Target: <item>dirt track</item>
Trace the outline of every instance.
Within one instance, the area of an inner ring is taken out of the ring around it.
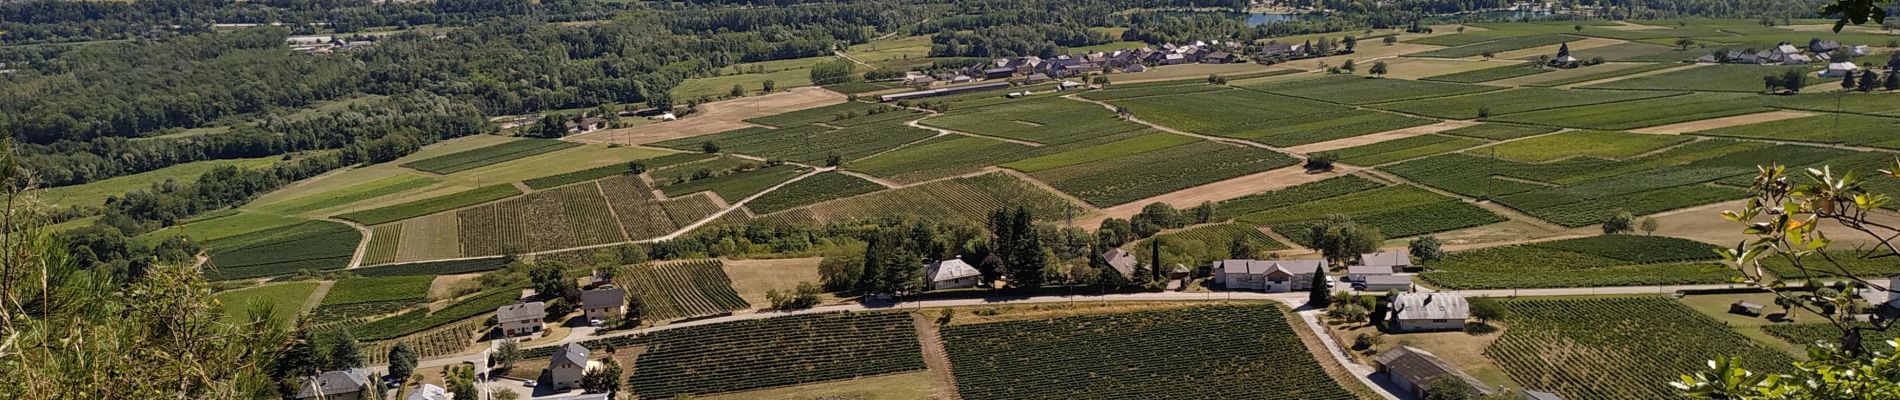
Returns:
[[[681,120],[656,123],[629,128],[605,130],[567,137],[567,141],[596,143],[642,144],[715,133],[736,129],[757,126],[742,120],[841,103],[847,99],[844,95],[818,87],[801,87],[763,96],[748,97],[703,104],[697,114]]]
[[[1799,111],[1789,111],[1785,110],[1701,120],[1665,125],[1630,130],[1629,132],[1655,134],[1680,134],[1743,125],[1806,117],[1816,115],[1815,113]]]

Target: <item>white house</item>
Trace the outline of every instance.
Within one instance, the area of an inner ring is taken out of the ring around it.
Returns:
[[[1117,248],[1104,253],[1102,256],[1108,265],[1124,276],[1132,278],[1138,263],[1134,255],[1121,249]]]
[[[451,397],[443,387],[431,384],[424,384],[404,399],[406,400],[449,400]]]
[[[1469,316],[1469,304],[1462,296],[1442,293],[1405,293],[1392,300],[1391,330],[1407,332],[1446,330],[1460,330],[1464,328],[1466,320]]]
[[[1314,274],[1324,274],[1328,264],[1323,260],[1223,260],[1213,262],[1210,267],[1216,283],[1224,285],[1227,289],[1248,289],[1269,292],[1284,292],[1310,289]]]
[[[1826,69],[1819,73],[1821,77],[1832,78],[1840,78],[1850,73],[1858,72],[1859,68],[1856,64],[1846,61],[1828,64]]]
[[[1401,292],[1409,292],[1414,290],[1414,285],[1410,277],[1393,275],[1375,275],[1366,277],[1365,279],[1354,284],[1355,289],[1366,292],[1384,292],[1394,290]]]
[[[1495,390],[1475,378],[1429,352],[1409,346],[1402,345],[1377,356],[1374,360],[1379,373],[1385,375],[1385,379],[1401,390],[1412,394],[1413,398],[1422,398],[1441,377],[1450,376],[1463,380],[1481,395],[1495,395]]]
[[[1864,56],[1870,53],[1870,48],[1866,45],[1856,45],[1850,48],[1850,54],[1857,56]]]
[[[368,379],[369,370],[360,368],[346,370],[326,371],[304,381],[296,397],[300,400],[318,399],[331,400],[356,400],[362,398],[362,392],[370,383]]]
[[[1391,276],[1395,273],[1391,267],[1359,265],[1348,266],[1348,273],[1346,280],[1354,282],[1365,282],[1369,277],[1384,276]]]
[[[981,276],[980,272],[968,264],[957,258],[952,258],[931,263],[927,266],[926,275],[929,280],[929,289],[934,290],[975,287]]]
[[[548,369],[550,378],[550,384],[557,390],[568,390],[580,387],[580,382],[588,366],[589,349],[577,343],[570,343],[561,347],[551,359]]]
[[[514,336],[529,335],[540,332],[543,328],[543,321],[546,317],[546,306],[544,302],[533,302],[513,304],[500,307],[496,310],[496,315],[498,324],[506,336]]]
[[[623,288],[611,287],[592,290],[583,292],[581,296],[582,307],[585,315],[589,320],[604,320],[624,313],[627,302],[627,291]]]

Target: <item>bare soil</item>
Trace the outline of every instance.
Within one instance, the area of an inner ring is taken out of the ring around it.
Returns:
[[[846,96],[820,87],[801,87],[767,95],[748,97],[702,104],[698,113],[681,120],[657,123],[622,129],[612,129],[571,136],[567,140],[598,143],[642,144],[702,135],[755,126],[742,120],[841,103],[846,100]]]
[[[1629,130],[1629,132],[1655,134],[1680,134],[1743,125],[1767,122],[1812,116],[1817,114],[1810,112],[1784,110],[1694,121]]]

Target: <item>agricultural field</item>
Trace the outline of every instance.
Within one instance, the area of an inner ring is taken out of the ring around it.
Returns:
[[[1716,262],[1717,256],[1711,250],[1717,245],[1661,236],[1606,235],[1592,237],[1454,252],[1445,259],[1427,264],[1428,271],[1422,274],[1425,281],[1435,286],[1456,290],[1568,287],[1593,287],[1702,284],[1727,282],[1734,274],[1730,269]]]
[[[835,59],[835,57],[807,57],[800,58],[739,64],[734,64],[729,70],[721,69],[718,75],[696,77],[682,81],[670,91],[671,97],[682,100],[703,98],[715,98],[728,95],[731,87],[739,84],[750,94],[757,94],[765,81],[773,81],[777,90],[781,91],[792,88],[812,85],[810,78],[810,68],[818,63]],[[765,72],[754,72],[756,68]]]
[[[321,305],[331,305],[395,301],[415,303],[424,300],[427,296],[433,276],[416,275],[412,276],[373,277],[348,278],[336,281],[329,292],[322,300]]]
[[[1460,45],[1443,49],[1411,54],[1410,56],[1423,57],[1454,58],[1470,57],[1545,46],[1584,39],[1575,36],[1548,34],[1531,36],[1517,36]]]
[[[1501,89],[1493,86],[1488,86],[1395,79],[1385,79],[1344,75],[1333,75],[1328,77],[1243,86],[1247,89],[1335,103],[1357,105],[1469,94]]]
[[[215,280],[240,279],[293,274],[302,271],[320,271],[346,268],[362,238],[361,233],[348,225],[325,221],[309,221],[279,229],[273,229],[232,236],[203,242],[211,259],[207,262],[206,277]]]
[[[1561,129],[1552,127],[1506,124],[1502,123],[1485,123],[1476,125],[1439,132],[1439,134],[1491,140],[1507,140],[1555,132]]]
[[[1833,277],[1844,271],[1862,277],[1873,277],[1890,276],[1900,272],[1900,265],[1896,265],[1883,254],[1869,257],[1858,250],[1832,250],[1826,256],[1833,258],[1831,262],[1823,258],[1821,254],[1810,255],[1802,258],[1803,265],[1811,272],[1822,277]],[[1777,256],[1763,259],[1762,265],[1777,276],[1787,279],[1803,279],[1807,278],[1802,271],[1784,258]],[[1889,164],[1893,161],[1888,159]]]
[[[363,265],[374,265],[394,262],[397,258],[402,237],[403,223],[391,224],[379,225],[371,228],[371,237],[366,247],[361,261]]]
[[[855,118],[876,113],[893,112],[892,117],[918,115],[917,111],[902,109],[887,105],[859,102],[846,102],[837,104],[813,108],[756,118],[746,119],[746,122],[783,128],[788,128]]]
[[[1245,90],[1236,90],[1192,95],[1155,96],[1116,101],[1116,105],[1126,107],[1137,117],[1153,123],[1184,131],[1249,140],[1275,146],[1294,146],[1432,124],[1436,121],[1368,110],[1355,110],[1316,101]],[[1215,114],[1208,110],[1222,110]]]
[[[1123,132],[1145,129],[1142,125],[1119,119],[1115,112],[1099,105],[1055,97],[1048,97],[1030,100],[1019,100],[1003,105],[966,109],[951,108],[951,112],[921,120],[922,124],[956,131],[1047,144],[1063,144]]]
[[[148,189],[154,185],[168,181],[187,182],[194,182],[202,175],[214,169],[227,166],[249,169],[267,168],[277,162],[282,157],[264,157],[260,158],[202,161],[185,163],[150,171],[94,181],[85,184],[47,188],[34,191],[36,198],[55,206],[81,206],[94,207],[102,205],[108,197],[119,196],[135,190]]]
[[[1618,160],[1629,158],[1693,140],[1693,138],[1680,136],[1643,134],[1609,131],[1576,130],[1503,143],[1488,148],[1487,154],[1506,159],[1528,162],[1547,162],[1572,157],[1591,157]]]
[[[203,214],[191,220],[180,221],[184,224],[152,232],[136,237],[135,241],[149,245],[155,244],[173,236],[184,236],[199,242],[206,242],[234,236],[295,225],[309,221],[309,219],[285,216],[269,213],[226,209],[227,210]]]
[[[943,336],[961,397],[972,400],[1005,399],[1188,399],[1217,398],[1278,399],[1356,399],[1355,395],[1327,375],[1293,330],[1298,319],[1276,305],[1231,305],[955,325],[943,328]],[[1231,382],[1244,382],[1271,390],[1236,390]]]
[[[1232,90],[1231,86],[1211,84],[1203,80],[1184,80],[1182,81],[1167,81],[1126,84],[1113,84],[1101,90],[1086,92],[1078,96],[1086,99],[1100,101],[1116,100],[1161,95],[1190,94],[1226,90]]]
[[[1878,94],[1862,93],[1828,93],[1824,94],[1805,94],[1793,96],[1780,96],[1767,105],[1773,107],[1811,111],[1836,112],[1893,117],[1900,117],[1900,93],[1882,93]]]
[[[899,183],[911,183],[952,176],[975,171],[996,164],[1012,161],[1036,152],[1046,151],[1060,146],[1031,147],[1027,145],[988,138],[957,135],[945,135],[915,143],[899,149],[862,159],[845,163],[845,168]]]
[[[521,139],[491,146],[405,163],[399,166],[437,174],[448,174],[473,169],[573,147],[581,145],[577,143],[556,140],[538,139]]]
[[[487,258],[473,258],[452,260],[394,264],[360,268],[349,270],[354,274],[365,277],[408,276],[416,275],[425,276],[449,275],[490,271],[505,267],[509,261],[503,257],[491,257]]]
[[[1420,80],[1459,83],[1479,83],[1551,72],[1551,70],[1535,63],[1523,63],[1525,64],[1509,65],[1421,78]]]
[[[1813,116],[1741,125],[1694,132],[1699,135],[1834,144],[1840,144],[1891,149],[1900,149],[1900,138],[1892,134],[1900,129],[1900,119],[1847,114]]]
[[[1379,104],[1372,107],[1434,117],[1450,119],[1476,119],[1485,115],[1498,116],[1523,112],[1654,98],[1682,94],[1678,92],[1646,91],[1566,90],[1537,88],[1520,88],[1465,95]]]
[[[630,170],[630,166],[626,164],[613,164],[599,167],[546,176],[524,180],[524,184],[533,189],[539,190],[627,174]],[[716,155],[703,153],[677,153],[641,161],[650,170],[656,170],[676,165],[696,162],[716,157]]]
[[[747,207],[756,213],[765,214],[787,209],[795,208],[839,198],[849,197],[884,189],[885,187],[858,177],[836,172],[825,172],[804,179],[768,193],[748,203]]]
[[[789,164],[779,165],[703,179],[689,181],[665,186],[661,188],[669,197],[679,197],[703,191],[709,191],[718,195],[729,202],[735,202],[758,193],[779,183],[785,181],[809,171],[807,168]]]
[[[1586,60],[1601,58],[1606,61],[1615,62],[1672,62],[1692,59],[1707,53],[1697,50],[1681,50],[1667,46],[1635,42],[1629,42],[1593,48],[1572,50],[1571,55],[1579,59]]]
[[[1240,222],[1271,227],[1273,231],[1300,243],[1307,242],[1309,226],[1329,215],[1338,214],[1350,217],[1360,224],[1379,228],[1387,238],[1399,238],[1502,222],[1505,218],[1468,203],[1409,185],[1396,185],[1377,189],[1342,195],[1327,199],[1310,201],[1247,214],[1236,218]]]
[[[639,342],[647,348],[636,359],[628,385],[631,392],[641,398],[672,398],[812,383],[926,369],[921,348],[910,314],[853,312],[800,315],[663,330],[641,336]]]
[[[533,252],[625,241],[619,225],[611,219],[601,217],[610,215],[609,206],[596,185],[572,185],[456,211],[463,253],[470,256],[502,255],[512,250]]]
[[[621,176],[600,180],[598,184],[618,220],[630,239],[641,240],[660,236],[671,233],[679,227],[669,215],[661,200],[656,197],[653,189],[637,176]]]
[[[847,160],[854,160],[934,136],[934,132],[907,126],[897,121],[877,121],[838,129],[817,125],[808,125],[790,128],[774,129],[756,127],[654,143],[658,146],[687,151],[702,151],[706,142],[715,144],[724,152],[753,155],[767,158],[809,163],[822,163],[832,154]],[[832,123],[839,123],[880,116],[866,116]],[[910,111],[891,111],[883,114],[900,115]]]
[[[1731,64],[1709,65],[1585,86],[1584,88],[1629,90],[1651,90],[1758,93],[1765,91],[1762,76],[1782,74],[1790,70],[1798,70],[1808,75],[1808,85],[1819,84],[1839,80],[1831,78],[1820,78],[1813,76],[1811,66],[1771,66]]]
[[[228,323],[242,323],[248,321],[252,315],[252,307],[267,306],[271,308],[271,320],[287,324],[296,320],[303,306],[320,284],[319,282],[291,282],[220,292],[213,296],[224,308],[224,321]]]
[[[256,208],[261,211],[290,215],[306,214],[321,210],[329,209],[367,200],[429,186],[441,182],[436,178],[405,173],[391,176],[338,189],[275,203],[264,204]]]
[[[1156,132],[1108,143],[1079,148],[1073,150],[1007,163],[1000,166],[1028,173],[1033,173],[1049,169],[1154,151],[1192,143],[1200,141],[1193,137],[1168,133]]]
[[[1538,75],[1530,79],[1524,79],[1523,85],[1535,87],[1553,87],[1578,84],[1672,68],[1684,67],[1682,64],[1666,63],[1648,63],[1642,64],[1620,63],[1607,63]]]
[[[1524,112],[1492,117],[1484,120],[1493,121],[1587,129],[1622,130],[1769,111],[1769,109],[1755,105],[1760,102],[1756,95],[1737,93],[1692,93],[1692,94],[1573,107]]]
[[[822,222],[874,218],[884,216],[910,215],[929,220],[960,220],[974,222],[984,221],[992,210],[1021,206],[1044,218],[1055,218],[1078,208],[1071,203],[1030,183],[1005,173],[993,173],[973,177],[949,179],[868,194],[819,204],[810,208],[811,217]]]
[[[1550,391],[1567,399],[1594,400],[1674,397],[1680,391],[1668,385],[1681,375],[1704,370],[1708,361],[1718,356],[1738,356],[1750,371],[1779,372],[1789,369],[1792,357],[1754,342],[1722,323],[1665,297],[1503,300],[1511,315],[1504,323],[1509,328],[1483,352],[1524,387]]]
[[[1841,331],[1832,324],[1818,323],[1810,324],[1778,324],[1761,327],[1763,331],[1771,335],[1797,345],[1807,346],[1819,343],[1826,343],[1838,345],[1841,337]],[[1890,353],[1897,350],[1888,342],[1900,338],[1900,330],[1889,329],[1884,331],[1876,330],[1863,331],[1862,344],[1870,351]],[[1861,327],[1872,327],[1862,322]]]
[[[1275,209],[1385,187],[1385,184],[1367,179],[1358,175],[1345,175],[1337,177],[1223,201],[1215,205],[1215,220],[1226,220],[1243,215]]]
[[[335,216],[367,225],[376,225],[403,220],[512,197],[523,193],[512,184],[497,184],[446,195],[373,209],[358,211]]]
[[[653,320],[667,320],[725,313],[750,307],[732,288],[719,260],[695,260],[626,267],[615,276],[616,284],[629,289],[629,293],[643,305],[645,318]]]
[[[493,313],[499,307],[519,301],[520,287],[504,287],[468,296],[433,312],[427,309],[413,309],[401,314],[352,326],[348,328],[357,339],[365,341],[375,341],[407,336],[456,322]]]
[[[1228,222],[1193,227],[1177,231],[1160,234],[1152,238],[1131,243],[1123,247],[1145,263],[1152,258],[1152,240],[1162,240],[1162,266],[1181,264],[1192,268],[1219,260],[1238,258],[1262,258],[1265,254],[1243,255],[1232,254],[1231,249],[1236,241],[1245,241],[1262,251],[1286,250],[1292,248],[1275,240],[1257,228],[1246,224]]]
[[[1354,165],[1377,165],[1464,149],[1488,143],[1484,140],[1433,134],[1428,134],[1324,152],[1322,154],[1333,157],[1339,162]]]
[[[1111,206],[1244,175],[1297,164],[1297,160],[1272,150],[1205,141],[1142,153],[1039,171],[1030,175],[1096,206]],[[1189,159],[1196,162],[1177,162]]]

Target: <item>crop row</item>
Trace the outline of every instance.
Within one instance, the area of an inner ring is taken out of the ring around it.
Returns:
[[[590,184],[568,186],[534,193],[509,200],[461,210],[457,215],[461,223],[460,232],[465,255],[498,255],[511,251],[539,251],[625,241],[618,223],[609,218],[600,218],[612,214],[598,186]]]
[[[614,213],[630,239],[641,240],[656,237],[670,233],[678,227],[669,216],[656,197],[653,189],[637,176],[624,176],[600,180],[598,184]]]
[[[378,225],[422,216],[521,195],[521,191],[512,184],[505,183],[487,186],[442,196],[389,206],[337,215],[338,218],[354,221],[366,225]]]
[[[644,317],[653,320],[664,320],[718,314],[748,308],[749,304],[732,289],[729,277],[725,274],[722,263],[716,260],[697,260],[653,265],[632,266],[626,269],[626,274],[616,277],[616,281],[629,289],[631,295],[637,298],[644,309]]]
[[[783,128],[802,126],[814,123],[831,121],[839,115],[849,113],[863,114],[870,110],[890,107],[884,105],[861,102],[847,102],[838,104],[783,113],[769,116],[747,119],[746,122]]]
[[[811,207],[814,219],[827,222],[831,221],[909,215],[925,219],[983,221],[990,212],[999,209],[1025,207],[1044,218],[1056,218],[1074,210],[1068,201],[1011,175],[1000,173],[993,173],[974,177],[950,179],[831,201]]]
[[[1506,221],[1503,217],[1477,206],[1459,201],[1453,200],[1421,204],[1407,207],[1348,214],[1359,224],[1378,228],[1387,238],[1399,238],[1492,224]],[[1310,228],[1315,219],[1283,223],[1273,227],[1276,232],[1280,232],[1290,240],[1302,243],[1311,243]]]
[[[1293,158],[1265,149],[1205,141],[1147,152],[1042,171],[1032,174],[1057,188],[1098,206],[1111,206],[1244,175],[1297,164]],[[1177,162],[1189,159],[1195,162]]]
[[[631,173],[629,164],[613,164],[603,166],[524,180],[523,183],[531,188],[539,190]],[[716,156],[706,153],[677,153],[639,161],[645,164],[648,169],[658,169],[664,167],[708,159]]]
[[[398,343],[406,343],[416,352],[418,357],[424,359],[435,358],[457,354],[467,350],[472,345],[477,334],[487,327],[484,320],[478,319],[470,319],[464,321],[395,339],[372,343],[364,346],[363,350],[370,364],[387,364],[388,349]]]
[[[1651,91],[1570,90],[1539,88],[1519,88],[1458,96],[1444,97],[1379,104],[1374,107],[1440,118],[1457,119],[1471,119],[1489,116],[1498,116],[1524,112],[1673,96],[1682,92]]]
[[[1386,185],[1357,175],[1345,175],[1337,177],[1223,201],[1216,205],[1215,220],[1224,220],[1239,216],[1286,206],[1340,196],[1352,193],[1380,188]]]
[[[360,232],[345,224],[323,221],[308,221],[291,226],[248,233],[206,242],[210,257],[206,277],[215,280],[239,279],[292,274],[304,269],[314,271],[346,268],[363,237]]]
[[[921,120],[923,124],[964,132],[1049,144],[1061,144],[1079,141],[1111,134],[1144,129],[1142,125],[1120,119],[1115,112],[1099,105],[1057,97],[1011,103],[1008,107],[991,107],[969,110],[953,110],[949,113]]]
[[[1420,80],[1459,83],[1478,83],[1550,72],[1552,71],[1535,62],[1495,67],[1421,78]]]
[[[361,264],[368,265],[373,265],[393,262],[397,257],[403,224],[399,223],[393,223],[371,227],[371,239],[365,249]]]
[[[884,189],[884,186],[858,177],[837,172],[825,172],[787,185],[747,203],[747,207],[760,214],[766,214],[792,208],[800,207],[834,199],[848,197]]]
[[[327,209],[428,186],[437,183],[440,179],[404,173],[315,194],[307,195],[282,202],[267,204],[260,208],[276,213],[292,215]]]
[[[482,272],[498,269],[506,266],[507,260],[503,257],[476,258],[383,265],[349,270],[355,275],[367,277],[418,275],[435,276]]]
[[[825,313],[782,317],[663,330],[648,334],[640,341],[648,347],[636,359],[633,376],[628,380],[631,391],[640,398],[661,399],[687,394],[699,395],[828,381],[925,369],[921,349],[911,317],[904,313]]]
[[[519,287],[504,287],[472,296],[433,312],[426,309],[417,309],[387,318],[372,321],[350,328],[351,332],[357,339],[367,341],[384,340],[408,335],[454,322],[477,317],[493,312],[499,307],[517,302],[520,294]]]
[[[1449,152],[1488,143],[1482,140],[1441,135],[1422,135],[1325,152],[1325,154],[1336,158],[1339,162],[1356,165],[1377,165]]]
[[[447,174],[481,167],[578,146],[578,143],[555,140],[523,139],[401,164],[402,167],[440,174]]]
[[[845,163],[846,168],[895,182],[911,183],[952,176],[970,172],[992,165],[1001,164],[1048,151],[1059,146],[1048,146],[1036,147],[984,137],[957,135],[945,135],[922,141],[885,153]]]
[[[1186,95],[1153,96],[1118,100],[1111,102],[1127,109],[1135,116],[1149,122],[1180,130],[1210,135],[1235,136],[1273,126],[1272,121],[1288,120],[1348,110],[1342,106],[1316,101],[1249,90],[1230,90]]]
[[[700,195],[696,194],[665,200],[658,203],[675,226],[687,226],[717,212],[721,209],[710,195]]]
[[[1759,100],[1748,94],[1730,93],[1693,93],[1685,95],[1615,102],[1583,106],[1540,110],[1509,114],[1487,118],[1484,120],[1587,129],[1622,130],[1754,113],[1770,110],[1756,105]]]
[[[371,277],[349,278],[335,281],[328,293],[321,301],[321,305],[334,305],[360,303],[394,301],[415,303],[427,298],[434,276],[392,276],[390,277]]]
[[[1681,239],[1651,236],[1607,235],[1594,237],[1464,251],[1451,253],[1445,259],[1428,264],[1430,270],[1422,275],[1426,280],[1438,286],[1455,289],[1480,289],[1701,284],[1725,282],[1735,273],[1713,261],[1712,245]]]
[[[1291,317],[1278,306],[1230,305],[948,326],[942,332],[961,397],[972,400],[1013,399],[1356,399],[1326,373],[1293,330]]]
[[[1492,86],[1396,79],[1385,79],[1346,75],[1333,75],[1320,78],[1249,85],[1241,86],[1247,89],[1336,103],[1357,105],[1460,95],[1497,90],[1501,88]]]
[[[661,189],[670,197],[679,197],[702,191],[711,191],[729,202],[737,202],[772,186],[806,172],[806,168],[790,164],[775,166],[665,186]]]
[[[1527,387],[1553,392],[1569,400],[1599,400],[1676,397],[1681,393],[1668,384],[1683,375],[1705,369],[1707,361],[1719,356],[1738,356],[1751,371],[1775,373],[1788,370],[1793,360],[1786,355],[1755,343],[1724,324],[1665,297],[1637,297],[1553,300],[1517,300],[1504,302],[1512,315],[1502,336],[1484,350],[1485,355],[1497,363],[1513,380]]]
[[[1518,125],[1499,123],[1484,123],[1440,132],[1441,134],[1491,140],[1505,140],[1544,134],[1558,131],[1561,128],[1525,125]]]
[[[1131,84],[1113,85],[1103,90],[1084,93],[1079,96],[1090,100],[1103,101],[1162,95],[1169,95],[1190,94],[1226,90],[1232,90],[1230,86],[1210,84],[1198,80],[1184,83],[1171,81],[1157,83],[1169,83],[1165,85],[1134,86],[1139,84]]]

